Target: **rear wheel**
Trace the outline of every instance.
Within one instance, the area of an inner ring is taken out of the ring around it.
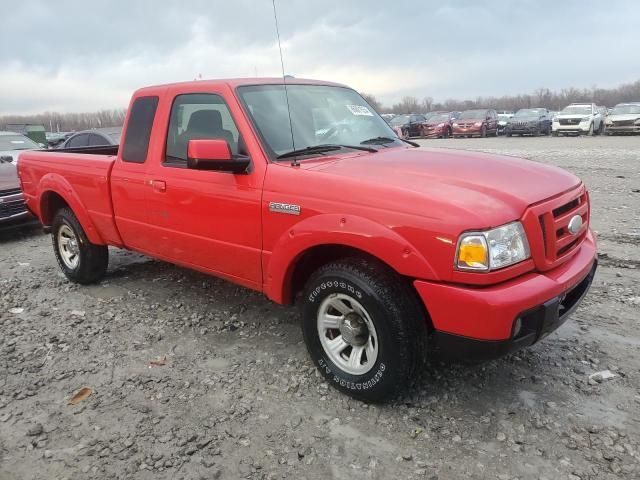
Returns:
[[[108,264],[108,247],[101,245],[97,245],[90,243],[79,221],[71,209],[63,208],[57,212],[52,223],[52,242],[58,264],[67,278],[75,283],[86,284],[94,283],[101,279],[106,272]]]
[[[416,296],[404,282],[385,266],[366,260],[352,258],[334,262],[320,268],[307,282],[302,305],[302,327],[305,343],[310,355],[322,374],[330,384],[350,396],[367,401],[381,401],[395,394],[408,384],[416,368],[424,357],[426,340],[426,319]]]

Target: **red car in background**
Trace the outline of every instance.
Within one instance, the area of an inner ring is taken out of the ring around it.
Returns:
[[[492,109],[476,109],[463,111],[457,119],[452,124],[452,137],[472,137],[474,136],[485,137],[489,135],[498,136],[498,119],[496,111]]]
[[[427,138],[449,138],[452,133],[452,124],[455,118],[454,112],[439,112],[429,115],[427,119],[421,126],[421,136]]]

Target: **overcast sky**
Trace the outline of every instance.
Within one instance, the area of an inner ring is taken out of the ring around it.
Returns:
[[[438,100],[531,92],[538,87],[608,87],[640,79],[640,0],[433,1],[365,0],[276,0],[286,71],[295,76],[344,82],[363,92],[374,94],[387,105],[406,95],[430,96]],[[52,111],[67,112],[126,107],[131,91],[145,85],[204,78],[278,76],[280,69],[271,0],[184,0],[178,1],[112,0],[99,2],[64,0],[29,0],[4,6],[0,42],[0,114]]]

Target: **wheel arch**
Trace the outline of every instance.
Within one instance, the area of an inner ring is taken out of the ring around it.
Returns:
[[[105,244],[92,221],[86,208],[73,188],[65,178],[52,174],[48,174],[43,177],[40,183],[39,190],[41,193],[38,202],[40,222],[46,227],[50,227],[57,211],[61,208],[67,207],[71,209],[78,219],[90,242],[100,246]]]
[[[411,279],[418,278],[433,279],[437,278],[434,270],[420,252],[404,238],[389,228],[365,218],[329,214],[308,218],[290,230],[276,243],[265,269],[265,294],[278,303],[290,304],[295,300],[295,296],[303,289],[307,279],[319,266],[340,258],[351,257],[365,258],[382,264],[400,276]]]

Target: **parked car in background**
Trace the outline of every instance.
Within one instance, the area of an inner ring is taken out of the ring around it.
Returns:
[[[46,148],[47,146],[46,132],[44,126],[41,124],[8,124],[5,126],[5,130],[21,134],[29,138],[33,141],[40,145],[40,148]]]
[[[529,108],[518,110],[513,117],[508,120],[505,129],[506,136],[519,135],[528,135],[539,136],[542,134],[547,135],[551,134],[552,122],[547,109],[543,108]]]
[[[16,166],[13,162],[11,156],[0,154],[0,228],[10,226],[33,218],[27,210],[17,174]]]
[[[498,119],[496,111],[492,109],[475,109],[463,111],[460,115],[452,124],[452,137],[472,137],[474,136],[485,137],[489,135],[498,136]]]
[[[46,132],[46,137],[49,148],[56,148],[62,143],[70,137],[74,132]]]
[[[421,125],[421,136],[428,138],[449,138],[452,133],[452,124],[454,120],[453,116],[455,112],[444,112],[442,113],[438,113],[428,116],[427,120]]]
[[[420,135],[422,123],[426,120],[425,116],[421,114],[407,114],[405,115],[400,115],[396,116],[389,121],[389,125],[392,127],[398,127],[402,133],[402,138],[408,138]]]
[[[636,102],[632,103],[622,103],[615,106],[611,111],[605,121],[607,135],[625,134],[640,133],[640,102]]]
[[[104,128],[100,128],[76,132],[61,144],[60,148],[75,148],[91,146],[100,146],[119,145],[122,131],[122,127],[106,127]]]
[[[499,110],[498,112],[497,110],[498,122],[498,133],[499,135],[504,133],[504,130],[508,121],[514,114],[514,112],[512,111]]]
[[[7,158],[11,157],[11,162],[15,165],[17,162],[18,157],[21,151],[30,150],[38,150],[43,148],[40,145],[29,138],[23,135],[13,132],[0,131],[0,156]]]
[[[599,107],[592,103],[574,103],[566,107],[560,112],[555,117],[552,124],[552,133],[554,136],[570,134],[595,135],[603,132],[604,128],[604,117]]]

